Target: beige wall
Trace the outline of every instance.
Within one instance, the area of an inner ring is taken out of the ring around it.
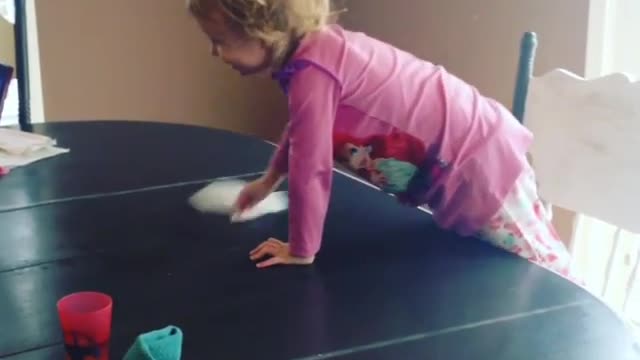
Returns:
[[[192,123],[224,128],[275,138],[285,119],[284,99],[271,81],[264,79],[243,79],[208,56],[206,41],[185,13],[182,0],[113,0],[108,2],[97,0],[36,1],[41,61],[45,116],[48,121],[95,119],[137,119]],[[528,29],[539,33],[541,44],[538,54],[537,72],[560,66],[580,73],[584,72],[588,0],[490,0],[482,1],[460,0],[347,0],[348,13],[342,18],[346,26],[368,32],[431,61],[444,64],[453,72],[506,104],[511,102],[520,35]]]
[[[476,86],[487,95],[497,99],[510,108],[513,95],[519,51],[520,38],[525,31],[535,31],[538,35],[539,44],[537,54],[535,73],[539,74],[560,66],[583,76],[585,70],[590,0],[398,0],[346,0],[347,12],[343,19],[346,26],[369,33],[432,62],[442,64],[459,77]],[[563,239],[570,239],[573,232],[574,215],[561,209],[554,209],[554,222]]]
[[[422,58],[445,65],[449,70],[477,87],[486,94],[495,98],[510,106],[513,93],[518,56],[520,39],[524,31],[536,31],[539,37],[539,45],[536,69],[538,73],[557,67],[563,67],[580,74],[584,73],[588,22],[589,0],[445,0],[346,0],[348,12],[342,17],[345,24],[354,29],[362,30],[414,53]]]
[[[47,121],[99,119],[132,119],[199,124],[274,138],[285,121],[284,99],[271,81],[243,79],[210,57],[206,40],[185,12],[182,0],[56,0],[36,2],[45,117]]]
[[[0,17],[0,64],[8,65],[15,68],[15,53],[14,38],[13,25],[8,22],[2,17]]]

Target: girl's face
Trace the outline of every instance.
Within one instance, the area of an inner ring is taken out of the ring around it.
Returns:
[[[270,52],[266,47],[262,41],[247,36],[231,29],[221,11],[213,11],[208,19],[197,19],[202,30],[208,37],[210,41],[211,55],[219,58],[224,62],[242,75],[253,75],[264,71],[269,68],[270,60]]]

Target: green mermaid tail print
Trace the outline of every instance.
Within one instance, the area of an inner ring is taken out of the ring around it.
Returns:
[[[372,168],[370,176],[373,184],[381,188],[383,191],[394,194],[403,193],[407,191],[410,182],[418,171],[417,167],[409,162],[401,161],[391,158],[380,158],[372,161]]]

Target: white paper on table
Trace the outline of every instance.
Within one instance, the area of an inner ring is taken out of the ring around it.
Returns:
[[[55,146],[56,144],[55,140],[49,137],[43,135],[30,133],[12,129],[4,128],[0,128],[0,151],[10,155],[20,155],[40,150],[44,148]]]
[[[597,218],[633,232],[640,232],[640,221],[637,214],[640,201],[640,152],[638,147],[640,143],[640,84],[622,74],[615,74],[587,81],[565,71],[557,70],[531,80],[524,124],[533,132],[535,139],[531,151],[541,197],[553,204]]]
[[[12,168],[22,166],[38,161],[61,154],[69,152],[69,150],[61,148],[53,147],[47,147],[39,149],[40,150],[20,155],[11,155],[4,152],[0,150],[0,166],[5,167]]]
[[[282,212],[288,208],[288,197],[286,191],[274,192],[261,202],[252,208],[240,214],[233,214],[233,206],[239,194],[247,183],[239,180],[226,180],[222,181],[215,181],[200,190],[189,198],[189,204],[199,211],[207,213],[214,213],[229,216],[232,222],[240,222],[252,220],[265,215],[272,213]]]
[[[5,128],[0,128],[0,166],[10,168],[22,166],[47,158],[68,152],[68,149],[59,148],[54,146],[56,144],[55,140],[43,135],[36,134]]]

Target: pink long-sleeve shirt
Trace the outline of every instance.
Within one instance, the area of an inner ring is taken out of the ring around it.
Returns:
[[[482,228],[499,209],[505,197],[526,165],[526,151],[532,140],[532,134],[516,121],[510,112],[496,101],[483,96],[473,87],[447,72],[443,67],[432,64],[364,34],[348,31],[337,25],[332,25],[305,37],[283,69],[274,75],[288,95],[290,118],[270,165],[278,172],[288,174],[290,203],[289,240],[291,253],[298,256],[314,256],[320,247],[331,188],[334,161],[382,189],[414,205],[426,205],[432,210],[436,221],[442,227],[454,230],[463,235],[470,235]]]

